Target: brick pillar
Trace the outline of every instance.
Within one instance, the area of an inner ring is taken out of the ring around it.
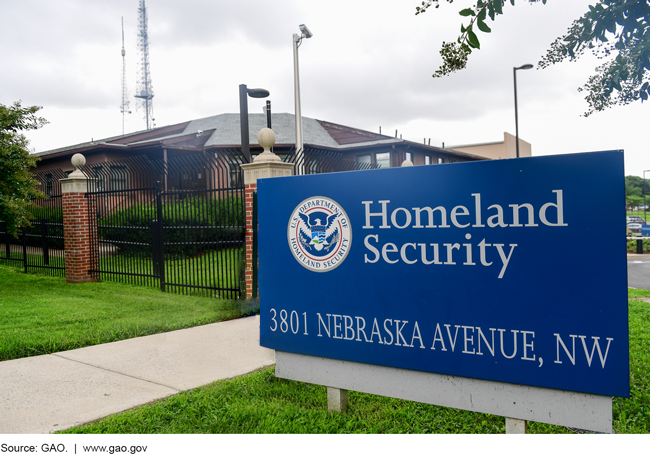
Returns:
[[[243,164],[245,191],[246,227],[246,265],[245,270],[246,292],[246,297],[252,297],[253,285],[253,240],[253,226],[258,224],[253,222],[253,192],[257,191],[257,179],[274,177],[291,176],[294,164],[288,163],[283,163],[280,158],[271,152],[270,149],[275,143],[275,134],[270,128],[263,128],[258,135],[258,143],[264,148],[264,152],[256,157],[253,163]]]
[[[253,206],[253,193],[257,191],[257,186],[256,182],[252,184],[245,183],[245,219],[246,223],[245,244],[245,275],[246,297],[252,297],[253,287]]]
[[[71,283],[78,283],[96,281],[99,274],[89,274],[92,262],[98,263],[97,258],[91,258],[92,244],[97,241],[97,230],[95,220],[90,219],[96,208],[95,206],[89,207],[89,203],[86,197],[87,187],[87,177],[77,167],[85,165],[85,158],[77,153],[73,158],[73,164],[77,169],[66,179],[61,179],[62,193],[64,236],[64,253],[66,269],[66,282]]]

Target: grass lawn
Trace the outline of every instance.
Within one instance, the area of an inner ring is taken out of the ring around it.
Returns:
[[[67,284],[63,278],[28,274],[0,265],[0,361],[50,353],[190,327],[232,319],[255,313],[255,306],[212,298],[179,295],[160,292],[158,288],[140,287],[112,282],[103,282],[79,284]]]
[[[476,433],[496,434],[505,432],[505,418],[497,416],[447,408],[355,392],[349,392],[349,412],[345,414],[327,414],[326,387],[275,378],[274,369],[270,368],[245,376],[217,382],[203,388],[182,393],[155,404],[145,406],[109,417],[93,424],[68,430],[67,433],[151,434],[172,433],[296,434],[301,433],[313,434],[368,433],[372,434],[407,433],[471,434]],[[630,373],[631,399],[613,398],[614,430],[618,433],[648,433],[650,428],[650,305],[641,301],[629,300],[630,333]],[[576,431],[560,426],[529,422],[529,433],[569,434]],[[650,297],[650,291],[629,289],[629,297]]]

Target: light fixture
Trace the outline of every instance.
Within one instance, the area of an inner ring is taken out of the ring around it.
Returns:
[[[515,111],[516,136],[516,157],[518,158],[520,157],[519,144],[518,120],[517,96],[517,91],[516,70],[528,70],[533,68],[533,64],[526,64],[519,67],[513,67],[514,87]]]
[[[296,141],[295,148],[297,153],[303,149],[302,126],[300,95],[299,75],[298,48],[304,38],[311,38],[313,35],[309,29],[303,24],[298,25],[302,35],[293,34],[293,45],[294,67],[294,82],[295,104],[295,115]]]
[[[240,112],[241,141],[242,153],[247,163],[251,162],[249,135],[249,129],[248,110],[247,97],[260,98],[268,97],[271,93],[269,91],[261,88],[253,88],[249,89],[244,83],[239,86]]]
[[[311,38],[313,35],[306,25],[302,24],[298,26],[304,38]]]

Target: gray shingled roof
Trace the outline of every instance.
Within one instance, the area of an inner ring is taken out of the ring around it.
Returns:
[[[152,138],[127,144],[120,143],[120,139],[132,136],[141,132],[127,134],[79,144],[37,153],[36,156],[43,156],[73,149],[102,144],[132,146],[142,143],[147,143],[171,139],[202,131],[215,130],[204,147],[219,146],[239,146],[241,142],[240,118],[238,113],[216,115],[191,121],[182,133]],[[339,147],[339,145],[320,124],[316,119],[303,117],[303,142],[314,146],[331,147]],[[295,144],[295,115],[287,113],[272,113],[272,128],[276,135],[276,144]],[[257,133],[267,125],[265,114],[249,114],[249,137],[251,144],[257,144]]]
[[[241,145],[240,115],[236,114],[222,114],[192,121],[185,130],[184,134],[194,133],[199,130],[205,131],[211,129],[215,129],[215,131],[206,143],[204,147],[227,145]],[[303,117],[303,143],[327,147],[338,147],[339,145],[319,123],[314,119]],[[295,115],[287,113],[272,113],[272,128],[276,135],[276,144],[295,144]],[[266,114],[249,114],[249,137],[251,144],[257,144],[257,135],[261,129],[267,126]]]
[[[215,130],[203,147],[226,146],[241,146],[241,139],[240,117],[238,113],[230,113],[212,116],[190,121],[182,132],[174,134],[163,134],[156,138],[148,138],[126,144],[120,141],[138,134],[146,134],[146,131],[126,134],[38,153],[35,156],[42,156],[100,145],[129,147],[187,136],[202,131]],[[403,140],[395,138],[385,138],[342,145],[338,143],[316,119],[303,117],[303,142],[307,145],[329,148],[352,148],[395,143]],[[295,115],[288,113],[273,113],[272,118],[272,128],[276,135],[276,145],[295,145]],[[257,144],[257,133],[267,125],[266,114],[257,114],[249,114],[249,138],[252,145]],[[485,159],[481,156],[458,152],[453,152],[458,155],[470,158]],[[149,131],[161,130],[168,127],[159,127]],[[170,129],[183,123],[169,125]]]

